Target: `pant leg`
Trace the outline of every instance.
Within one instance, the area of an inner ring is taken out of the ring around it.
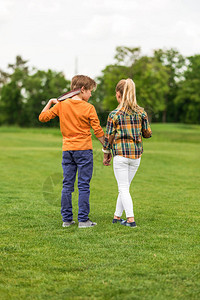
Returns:
[[[132,199],[129,190],[129,185],[130,187],[129,180],[129,159],[122,156],[115,156],[113,161],[114,173],[118,184],[118,188],[119,196],[118,195],[119,200],[119,204],[116,208],[116,210],[115,214],[120,217],[122,213],[122,205],[124,209],[126,214],[126,217],[132,217],[134,216]],[[118,208],[119,210],[118,212],[117,210]]]
[[[117,203],[116,202],[116,207],[114,215],[118,217],[121,217],[124,209],[121,196],[121,193],[118,192]],[[116,156],[114,156],[113,161],[113,165],[114,173],[117,181],[117,172],[116,174],[117,164],[118,164]]]
[[[62,168],[63,166],[63,178],[64,176],[63,182],[63,186],[61,200],[61,213],[63,221],[64,222],[73,220],[72,205],[72,193],[74,190],[74,183],[76,178],[77,166],[73,158],[73,151],[63,151]]]
[[[129,185],[130,185],[138,169],[140,164],[141,158],[137,159],[129,159]]]
[[[118,193],[117,204],[116,202],[116,207],[115,211],[114,216],[121,217],[124,209],[120,193]]]
[[[92,177],[93,167],[93,151],[91,150],[82,150],[80,151],[74,151],[74,159],[77,165],[78,169],[78,182],[79,196],[78,203],[79,207],[78,216],[78,221],[81,222],[87,221],[90,210],[89,200],[90,194],[90,182]]]
[[[138,169],[140,164],[141,158],[137,159],[129,159],[129,192],[130,190],[130,186],[133,179]],[[134,210],[133,212],[133,217],[134,215]],[[132,202],[133,204],[133,201]]]

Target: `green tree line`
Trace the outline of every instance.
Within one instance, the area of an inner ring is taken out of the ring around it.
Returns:
[[[136,96],[139,105],[145,108],[148,113],[150,120],[154,122],[178,122],[200,124],[200,55],[185,57],[175,49],[158,49],[154,50],[152,56],[142,55],[141,48],[117,47],[114,59],[114,64],[106,66],[101,73],[96,79],[98,86],[90,102],[95,105],[98,114],[102,125],[105,125],[108,113],[112,110],[116,108],[117,104],[115,97],[115,87],[119,80],[123,78],[132,78],[136,85]],[[0,69],[0,125],[39,126],[38,116],[40,112],[49,99],[70,90],[70,80],[66,79],[62,72],[56,72],[52,70],[44,71],[28,67],[28,61],[23,60],[21,56],[17,56],[14,64],[8,64],[9,73]],[[54,119],[45,126],[57,126],[59,120]]]
[[[27,65],[27,61],[23,60],[21,56],[17,56],[15,64],[9,64],[8,67],[11,71],[10,73],[0,70],[0,125],[16,125],[30,127],[35,127],[40,126],[38,116],[42,109],[49,99],[70,90],[70,81],[66,79],[63,73],[50,70],[46,71],[34,69],[36,68],[30,69]],[[46,126],[57,126],[58,122],[57,118],[46,124]]]

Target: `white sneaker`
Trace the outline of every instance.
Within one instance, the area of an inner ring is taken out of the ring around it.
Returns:
[[[79,222],[78,228],[79,227],[80,228],[84,228],[93,227],[98,224],[97,223],[93,222],[92,221],[88,219],[87,221],[83,222]]]
[[[76,221],[71,220],[73,221],[67,222],[63,222],[62,227],[68,227],[76,223],[74,222]]]

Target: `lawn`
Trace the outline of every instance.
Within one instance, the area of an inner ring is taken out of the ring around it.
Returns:
[[[144,152],[140,166],[131,186],[137,229],[111,224],[117,197],[117,186],[114,176],[112,166],[106,168],[102,164],[101,144],[93,137],[94,155],[94,172],[91,184],[91,209],[90,218],[99,224],[95,228],[78,229],[77,222],[77,186],[73,195],[74,219],[77,223],[69,228],[63,228],[60,212],[60,197],[62,186],[61,148],[62,140],[58,129],[27,129],[0,127],[0,199],[1,203],[0,218],[1,239],[0,244],[1,259],[0,264],[0,296],[1,300],[14,299],[144,299],[200,299],[200,170],[200,126],[178,124],[152,124],[153,138],[144,141]]]

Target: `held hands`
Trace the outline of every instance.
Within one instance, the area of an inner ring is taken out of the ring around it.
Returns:
[[[103,164],[106,166],[112,165],[110,163],[112,158],[112,154],[110,153],[108,154],[104,153]]]

